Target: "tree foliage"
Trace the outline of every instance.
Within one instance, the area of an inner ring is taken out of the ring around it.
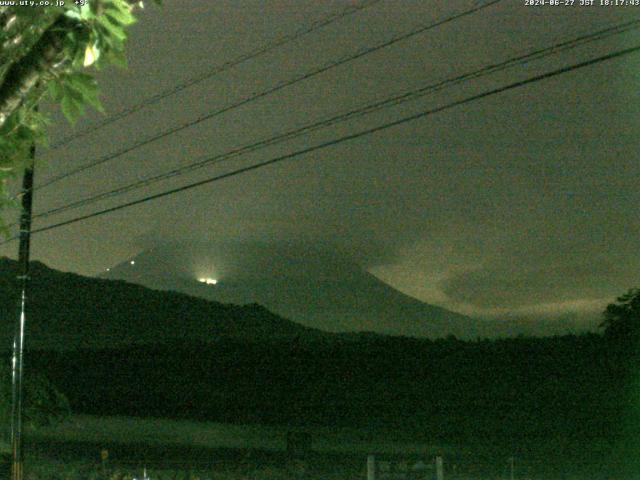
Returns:
[[[128,28],[135,22],[134,9],[143,6],[142,2],[133,3],[127,0],[88,0],[79,2],[67,1],[64,6],[31,8],[22,6],[0,7],[0,209],[10,204],[5,188],[7,179],[23,170],[29,159],[29,148],[35,143],[46,143],[47,117],[35,108],[46,94],[52,102],[59,104],[65,117],[73,124],[83,113],[88,105],[102,112],[96,81],[90,68],[97,69],[109,64],[126,65],[124,50]]]
[[[640,288],[634,288],[618,298],[616,302],[608,305],[603,314],[604,318],[599,327],[604,329],[604,334],[611,344],[626,351],[630,351],[638,353],[637,348],[640,344]]]
[[[45,426],[63,420],[70,415],[70,407],[67,399],[44,375],[31,374],[25,377],[24,390],[24,412],[23,420],[25,425],[29,427],[36,427]],[[0,372],[0,447],[7,442],[10,434],[11,394],[11,370],[6,366],[1,366]]]
[[[604,319],[600,327],[604,329],[605,336],[623,345],[632,346],[636,346],[640,338],[640,288],[635,288],[630,290],[625,294],[618,298],[616,303],[609,304],[604,313]]]
[[[46,144],[47,117],[35,107],[45,96],[58,105],[69,122],[74,123],[84,112],[88,105],[102,112],[96,80],[90,68],[97,69],[109,64],[126,65],[124,52],[127,30],[136,20],[133,14],[135,6],[142,7],[142,2],[132,3],[126,0],[88,0],[79,2],[67,1],[64,6],[52,7],[0,6],[0,209],[15,204],[7,195],[6,180],[19,173],[28,165],[30,147],[36,143]],[[29,375],[25,380],[25,419],[27,424],[41,425],[65,416],[69,411],[68,401],[44,377]],[[11,401],[10,371],[0,367],[0,420],[4,436],[9,420]],[[0,216],[0,229],[6,230],[3,222]]]

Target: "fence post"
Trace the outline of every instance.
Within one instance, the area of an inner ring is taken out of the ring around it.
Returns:
[[[435,460],[436,472],[436,480],[444,480],[443,465],[443,459],[441,456],[437,456]]]
[[[375,480],[376,475],[375,474],[375,456],[373,455],[368,455],[367,460],[367,480]]]

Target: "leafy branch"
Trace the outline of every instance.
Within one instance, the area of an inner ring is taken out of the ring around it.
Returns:
[[[128,28],[135,22],[134,9],[143,6],[142,2],[135,3],[125,0],[88,0],[84,5],[78,6],[71,2],[59,9],[28,9],[17,7],[0,7],[0,209],[10,204],[5,189],[6,180],[22,170],[29,160],[28,153],[32,144],[46,142],[46,117],[34,109],[43,94],[48,94],[53,102],[59,104],[63,113],[70,123],[75,123],[89,105],[102,113],[97,83],[89,68],[98,69],[110,64],[126,67],[125,46]],[[0,217],[0,229],[3,223]]]

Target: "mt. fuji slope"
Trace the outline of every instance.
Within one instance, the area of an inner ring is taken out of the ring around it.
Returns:
[[[151,248],[103,273],[104,278],[119,279],[162,290],[173,290],[224,303],[244,304],[257,303],[280,315],[307,326],[335,332],[363,331],[420,337],[442,337],[452,334],[462,338],[475,338],[477,331],[474,319],[420,301],[402,293],[378,279],[357,265],[326,250],[296,246],[278,246],[262,244],[210,245],[180,243]],[[209,279],[210,285],[198,280]]]

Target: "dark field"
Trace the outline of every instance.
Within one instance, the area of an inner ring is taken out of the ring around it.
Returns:
[[[145,467],[149,478],[161,480],[294,478],[366,479],[366,454],[376,453],[379,458],[431,461],[437,453],[445,458],[445,479],[464,480],[510,479],[509,459],[490,445],[436,445],[411,441],[411,437],[396,431],[359,431],[355,429],[318,428],[312,431],[313,449],[304,459],[293,459],[286,453],[286,433],[297,428],[279,427],[117,417],[74,416],[69,422],[29,434],[26,443],[27,458],[26,471],[29,478],[62,478],[71,480],[82,478],[142,478]],[[591,463],[571,456],[576,454],[567,450],[565,456],[531,455],[515,459],[514,479],[585,480],[598,479],[627,479],[636,478],[615,471],[602,463],[607,444],[593,449]],[[100,455],[102,450],[108,450],[108,458],[103,465]],[[549,450],[558,451],[562,446],[547,442]]]
[[[510,477],[509,458],[515,458],[516,479],[633,479],[638,466],[637,413],[633,399],[637,397],[636,358],[597,335],[467,342],[450,339],[432,342],[401,338],[363,338],[347,342],[304,341],[294,347],[287,342],[220,342],[214,346],[143,346],[118,350],[57,353],[32,351],[30,357],[32,369],[46,373],[70,399],[72,411],[83,414],[64,424],[32,434],[28,440],[41,457],[66,459],[65,466],[80,461],[80,471],[95,471],[101,449],[108,448],[110,468],[139,472],[145,465],[159,477],[158,469],[187,473],[203,468],[201,476],[212,477],[223,471],[241,477],[268,470],[274,475],[291,475],[292,464],[286,453],[286,433],[293,430],[312,433],[313,450],[306,460],[306,478],[364,478],[367,453],[420,456],[431,462],[437,453],[445,458],[446,479],[497,479]]]
[[[105,473],[100,456],[101,450],[108,450],[109,457],[105,464],[108,477],[121,475],[142,476],[144,467],[152,478],[182,479],[195,478],[314,478],[319,475],[323,478],[364,478],[366,474],[366,457],[368,452],[382,452],[391,455],[403,452],[411,457],[432,455],[445,450],[425,444],[413,443],[397,435],[381,433],[365,434],[352,429],[317,429],[313,434],[313,451],[303,460],[292,459],[286,452],[286,432],[293,430],[284,427],[231,425],[215,423],[112,417],[75,416],[69,421],[57,426],[30,433],[26,445],[33,474],[42,470],[61,471],[84,478]]]

